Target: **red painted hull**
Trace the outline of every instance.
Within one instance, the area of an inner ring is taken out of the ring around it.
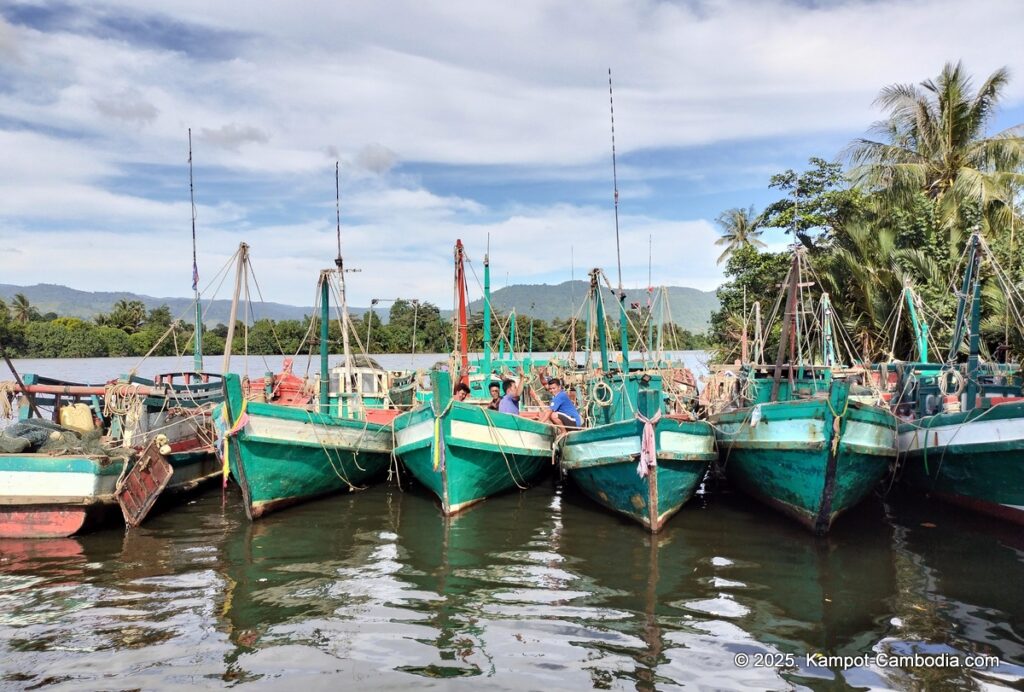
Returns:
[[[109,510],[114,506],[101,503],[95,503],[87,505],[51,505],[0,507],[0,538],[64,538],[93,529],[102,523],[105,518],[113,514]]]
[[[931,492],[931,496],[944,501],[1016,524],[1024,525],[1024,511],[1008,506],[996,503],[984,501],[973,497],[936,492]]]

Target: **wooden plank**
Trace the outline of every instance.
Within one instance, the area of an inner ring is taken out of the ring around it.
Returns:
[[[155,439],[145,448],[116,491],[115,496],[122,510],[126,524],[131,527],[136,527],[141,524],[161,493],[166,488],[173,474],[173,468],[159,451]]]

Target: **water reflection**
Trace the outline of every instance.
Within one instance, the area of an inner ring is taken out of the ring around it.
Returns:
[[[923,651],[928,653],[981,654],[997,656],[1002,664],[979,671],[947,671],[944,680],[975,688],[996,681],[1012,682],[1019,686],[1024,682],[1024,589],[1021,584],[1024,571],[1024,536],[1019,529],[957,508],[901,496],[893,505],[896,527],[893,550],[900,580],[900,596],[895,608],[900,627],[887,645],[899,652]],[[914,668],[913,675],[926,683],[934,681],[942,672]]]
[[[719,492],[691,503],[656,537],[598,509],[572,489],[551,484],[493,498],[461,516],[445,520],[431,496],[382,486],[309,504],[249,524],[236,493],[204,495],[178,512],[158,515],[141,529],[50,541],[0,541],[0,687],[59,689],[134,687],[150,689],[256,684],[291,688],[344,682],[369,687],[412,688],[428,685],[521,689],[826,688],[841,687],[915,689],[1017,686],[1024,680],[1024,543],[1019,532],[945,506],[878,500],[852,512],[826,538],[818,539],[740,496]],[[1004,662],[990,670],[833,668],[806,665],[804,654],[852,655],[912,651],[992,653]],[[732,665],[738,653],[792,655],[794,663],[758,668]]]

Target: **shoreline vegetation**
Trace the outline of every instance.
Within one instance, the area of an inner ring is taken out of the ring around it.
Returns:
[[[167,305],[147,310],[141,301],[119,301],[109,313],[100,314],[91,320],[60,316],[54,313],[40,314],[21,293],[8,302],[0,300],[0,346],[13,358],[73,358],[147,356],[172,356],[193,353],[193,325],[173,318]],[[425,301],[396,300],[391,307],[386,325],[374,311],[350,319],[358,344],[356,348],[371,354],[422,352],[442,353],[451,351],[450,325],[437,306]],[[256,320],[251,324],[237,323],[232,351],[234,355],[313,354],[319,349],[319,329],[307,320]],[[515,320],[515,350],[537,352],[568,351],[571,341],[572,321],[558,318],[549,322],[517,314]],[[663,326],[663,343],[672,350],[697,350],[707,348],[707,338],[669,323]],[[223,354],[228,326],[220,324],[203,330],[203,355]],[[483,322],[481,313],[470,316],[470,349],[482,350]],[[507,314],[492,315],[492,333],[507,341],[511,323]],[[340,349],[342,342],[339,320],[332,320],[328,331],[332,349]],[[647,311],[630,310],[630,321],[636,325],[646,325]],[[585,321],[575,320],[576,344],[585,344]]]
[[[726,281],[718,291],[721,308],[712,315],[709,339],[717,361],[731,362],[738,357],[742,335],[753,330],[752,307],[757,301],[768,325],[793,253],[766,251],[762,233],[772,228],[806,253],[818,290],[828,292],[836,314],[843,316],[852,352],[868,362],[912,359],[915,344],[910,320],[903,308],[906,287],[911,287],[919,299],[936,353],[945,356],[955,320],[959,272],[971,230],[979,228],[995,259],[982,264],[983,288],[982,354],[991,361],[1018,360],[1024,348],[1013,298],[1000,287],[995,275],[1000,272],[1015,291],[1024,283],[1024,263],[1021,259],[1022,209],[1017,197],[1024,184],[1024,126],[1019,124],[994,134],[989,132],[1010,76],[1005,67],[994,72],[977,87],[960,63],[947,63],[938,77],[915,84],[896,84],[883,88],[875,102],[886,116],[871,128],[871,138],[855,139],[835,161],[812,157],[805,171],[788,170],[770,178],[769,186],[781,196],[758,214],[753,207],[725,210],[718,218]],[[764,353],[776,353],[779,325],[766,335]]]

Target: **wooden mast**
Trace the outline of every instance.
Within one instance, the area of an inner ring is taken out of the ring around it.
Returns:
[[[799,283],[799,251],[795,250],[793,256],[791,266],[788,276],[787,298],[782,328],[780,335],[771,393],[770,401],[774,402],[778,400],[778,393],[787,342],[796,337],[794,330],[795,324],[794,320],[796,304],[797,287]],[[791,354],[790,370],[792,370],[792,345]]]
[[[353,380],[353,366],[349,332],[350,324],[347,302],[345,280],[344,276],[345,272],[341,249],[340,222],[340,166],[336,161],[336,220],[337,254],[335,261],[336,269],[339,280],[339,296],[342,319],[341,325],[346,386],[339,388],[339,395],[348,389],[358,397],[358,390]],[[325,359],[322,363],[322,368],[325,367]],[[323,302],[326,304],[326,297]]]
[[[468,335],[466,304],[466,280],[464,264],[464,248],[460,238],[456,241],[455,252],[455,283],[457,295],[457,342],[459,350],[460,361],[458,382],[469,385]]]
[[[196,373],[203,371],[202,335],[202,316],[199,291],[198,290],[199,276],[197,262],[196,235],[196,210],[194,198],[191,129],[188,128],[188,142],[189,150],[188,154],[191,213],[193,262],[192,285],[194,296],[194,332],[193,336],[194,348],[193,368]]]
[[[222,365],[222,373],[229,373],[230,363],[236,322],[243,277],[248,259],[248,244],[241,242],[237,254],[238,258],[236,270],[235,284],[226,339]]]

